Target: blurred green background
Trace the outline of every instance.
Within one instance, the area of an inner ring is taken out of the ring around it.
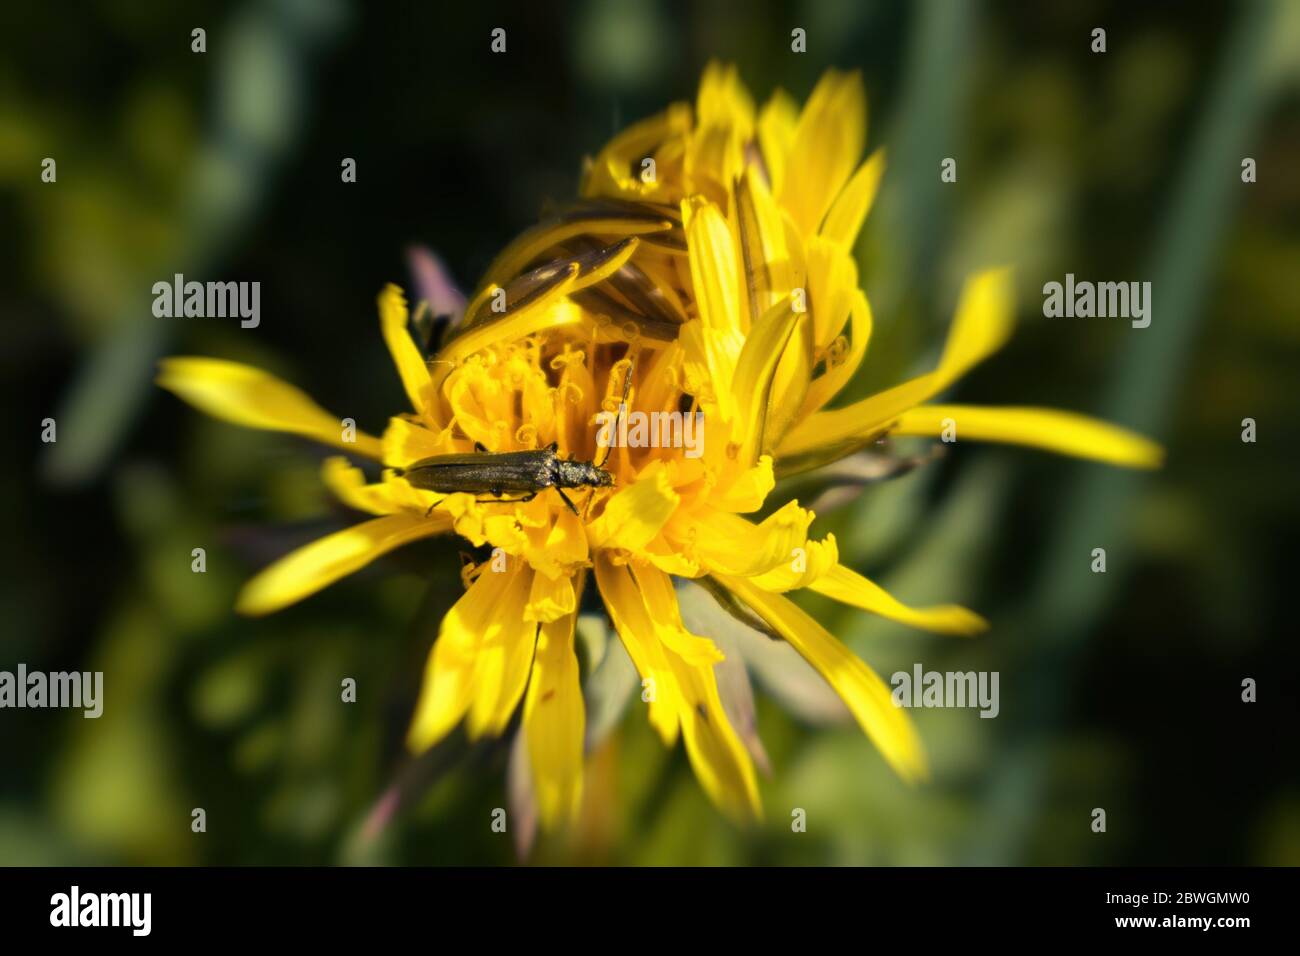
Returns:
[[[623,125],[687,98],[709,58],[735,61],[760,102],[778,85],[802,100],[825,67],[860,68],[870,96],[869,147],[889,146],[889,173],[858,250],[878,327],[855,394],[886,386],[935,360],[962,276],[984,264],[1016,265],[1021,321],[1011,345],[960,383],[954,401],[1055,406],[1107,417],[1167,443],[1168,467],[1142,476],[1018,449],[971,446],[825,513],[813,530],[836,532],[844,559],[912,603],[963,602],[994,622],[977,640],[931,637],[816,601],[808,604],[884,677],[899,669],[999,671],[1002,713],[993,721],[963,709],[914,712],[935,767],[932,783],[911,789],[894,779],[868,741],[828,706],[824,689],[754,658],[758,726],[774,771],[762,785],[769,823],[750,833],[730,827],[707,803],[679,747],[666,752],[608,672],[590,694],[611,728],[589,757],[587,816],[572,834],[537,839],[531,861],[651,864],[1295,864],[1300,862],[1300,779],[1295,758],[1294,556],[1300,543],[1297,498],[1300,206],[1300,3],[673,3],[645,0],[516,5],[248,1],[243,3],[6,5],[0,11],[0,389],[13,426],[0,434],[5,525],[0,561],[0,669],[105,670],[105,716],[50,710],[0,711],[0,864],[513,863],[524,824],[493,834],[491,808],[508,805],[509,742],[474,747],[456,739],[412,764],[400,744],[439,614],[459,589],[455,542],[413,546],[272,619],[242,620],[230,611],[239,584],[272,557],[352,520],[319,487],[320,451],[301,441],[212,422],[150,384],[157,357],[177,353],[224,356],[270,368],[372,431],[404,400],[379,335],[373,297],[386,281],[412,286],[406,255],[412,244],[434,248],[465,287],[548,200],[573,196],[581,161]],[[1069,271],[1082,279],[1153,282],[1154,323],[1041,317],[1041,286]],[[153,319],[151,285],[178,272],[200,279],[260,280],[262,321]],[[379,800],[403,797],[384,827],[364,824]],[[489,31],[507,28],[508,54],[489,53]],[[339,703],[341,678],[358,680],[358,703]],[[1240,702],[1242,678],[1259,681],[1259,703]],[[1107,574],[1089,572],[1092,548],[1107,548]],[[341,158],[357,159],[358,182],[340,183]],[[191,548],[207,548],[207,574],[191,573]],[[940,183],[939,162],[956,157],[958,182]],[[57,418],[57,444],[40,444],[43,418]],[[792,28],[807,30],[808,53],[790,53]],[[1242,418],[1257,419],[1258,443],[1240,441]],[[190,832],[192,807],[207,810],[207,833]],[[207,53],[190,52],[192,28],[207,29]],[[57,183],[40,182],[42,158],[57,159]],[[1240,182],[1245,156],[1258,161],[1258,183]],[[792,807],[807,811],[807,833],[790,832]],[[1107,833],[1090,831],[1093,807],[1107,809]],[[1107,52],[1090,52],[1093,28],[1107,29]],[[583,625],[594,648],[605,639],[596,617]]]

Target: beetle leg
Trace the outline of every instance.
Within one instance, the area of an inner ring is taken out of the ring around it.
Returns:
[[[475,499],[477,503],[500,503],[523,502],[531,501],[537,496],[538,492],[534,491],[526,495],[515,498],[510,498],[492,497]]]
[[[568,507],[575,515],[579,515],[579,513],[572,501],[565,495],[563,490],[559,486],[554,486],[557,493]]]

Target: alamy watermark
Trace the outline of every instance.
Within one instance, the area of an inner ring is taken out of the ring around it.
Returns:
[[[952,672],[924,671],[921,664],[916,663],[912,672],[898,671],[891,676],[890,683],[893,687],[892,700],[896,707],[923,708],[980,708],[980,718],[995,718],[1000,711],[999,692],[999,672]]]
[[[596,419],[600,429],[597,436],[597,447],[666,448],[683,448],[686,458],[699,458],[703,454],[704,432],[704,412],[684,413],[679,411],[665,412],[628,411],[626,404],[620,404],[618,411],[602,411],[597,413]]]
[[[151,931],[151,909],[152,895],[148,892],[116,893],[83,893],[77,885],[73,885],[68,893],[57,893],[51,896],[50,925],[54,927],[130,927],[134,936],[149,936]]]
[[[241,328],[256,328],[260,323],[260,281],[202,282],[185,280],[183,274],[176,273],[172,282],[158,281],[152,287],[154,301],[152,309],[154,316],[161,318],[192,317],[226,318],[239,316]]]
[[[1151,324],[1152,310],[1151,281],[1107,282],[1076,281],[1073,273],[1066,273],[1065,282],[1049,281],[1043,287],[1043,315],[1050,318],[1073,317],[1129,318],[1133,328],[1146,328]]]
[[[16,672],[0,671],[0,708],[82,708],[84,718],[99,718],[103,711],[103,672],[56,672],[28,671],[25,664],[19,663]]]

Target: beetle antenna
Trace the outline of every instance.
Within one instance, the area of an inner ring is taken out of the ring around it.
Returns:
[[[602,468],[609,458],[616,441],[618,427],[629,396],[635,359],[629,357],[628,365],[618,409],[610,442],[606,445],[602,459],[597,463],[593,463],[598,468]]]

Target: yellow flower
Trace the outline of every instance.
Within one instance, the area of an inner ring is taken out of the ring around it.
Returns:
[[[684,626],[671,578],[711,578],[792,645],[836,690],[892,767],[908,781],[925,775],[923,748],[905,711],[895,707],[882,679],[785,595],[803,588],[897,621],[938,633],[973,634],[986,623],[960,606],[910,608],[840,562],[834,537],[809,537],[814,514],[789,500],[758,522],[745,517],[764,508],[777,475],[819,466],[886,435],[937,435],[947,417],[960,423],[962,437],[1020,443],[1127,466],[1156,466],[1161,450],[1140,436],[1080,416],[1034,408],[998,409],[926,404],[1007,339],[1014,309],[1006,270],[979,273],[965,287],[937,369],[841,409],[824,409],[855,373],[867,349],[873,319],[850,252],[884,169],[880,153],[860,163],[865,134],[863,92],[856,76],[827,73],[801,111],[782,93],[757,112],[733,69],[708,68],[694,109],[681,103],[617,136],[588,166],[580,200],[519,237],[496,259],[448,340],[428,363],[412,339],[403,293],[389,285],[378,299],[381,329],[411,405],[378,436],[344,441],[339,421],[292,387],[252,368],[208,358],[165,359],[158,383],[205,411],[241,424],[302,434],[383,464],[376,482],[341,457],[327,461],[322,480],[348,505],[374,517],[289,554],[247,583],[238,610],[263,615],[298,601],[404,543],[450,531],[499,556],[466,570],[466,592],[442,621],[407,739],[415,751],[429,747],[463,722],[470,737],[501,734],[520,705],[541,820],[551,827],[577,812],[582,783],[584,710],[573,631],[584,588],[592,580],[648,692],[648,720],[667,745],[681,737],[702,787],[720,808],[739,821],[762,815],[753,760],[723,711],[713,667],[724,657],[712,641]],[[575,488],[576,510],[549,488],[526,501],[495,501],[488,493],[435,493],[412,485],[411,466],[433,456],[557,447],[560,458],[598,463],[597,414],[616,412],[625,386],[631,387],[623,420],[642,413],[702,412],[704,441],[698,457],[658,442],[608,449],[609,487]]]

